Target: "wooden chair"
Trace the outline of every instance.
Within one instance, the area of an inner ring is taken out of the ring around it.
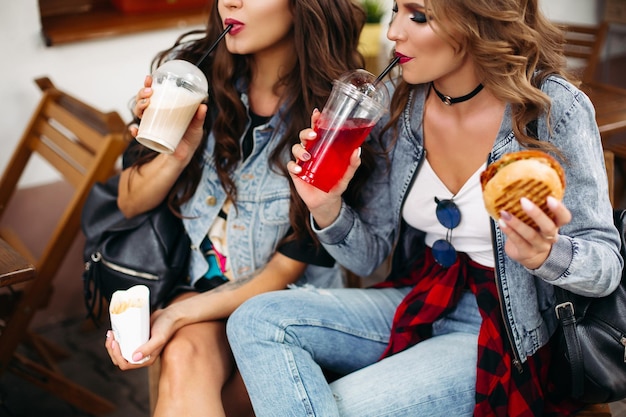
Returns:
[[[595,26],[579,25],[562,25],[566,38],[565,55],[572,59],[572,63],[579,69],[579,74],[582,81],[582,89],[588,94],[596,109],[596,117],[603,140],[616,133],[626,131],[626,89],[621,88],[597,81],[597,74],[609,27],[605,21]],[[616,152],[617,157],[626,156],[626,142],[621,152]],[[607,148],[614,151],[615,149]]]
[[[34,255],[21,236],[8,226],[0,230],[0,236],[35,266],[37,276],[26,285],[14,291],[15,296],[14,305],[0,329],[0,374],[8,370],[90,414],[97,415],[109,413],[115,408],[111,402],[66,379],[61,373],[55,361],[59,357],[60,349],[28,329],[36,310],[44,307],[53,289],[53,280],[67,253],[80,230],[80,214],[87,194],[96,181],[103,181],[113,173],[116,161],[127,145],[122,136],[126,128],[123,120],[116,112],[103,113],[56,88],[47,77],[34,80],[44,93],[0,180],[0,219],[11,201],[20,179],[31,158],[36,155],[49,163],[71,187],[73,193],[45,244],[40,256]],[[39,361],[16,350],[22,343],[32,346]],[[75,279],[79,279],[81,271],[77,271]]]
[[[575,67],[579,69],[579,75],[583,83],[581,88],[589,97],[594,105],[596,112],[596,119],[605,149],[612,151],[619,162],[618,167],[624,170],[622,166],[626,161],[626,137],[615,137],[617,133],[626,132],[626,89],[597,81],[597,75],[609,27],[606,21],[594,26],[566,24],[562,25],[567,41],[565,52],[566,56],[571,59]],[[618,190],[618,202],[622,193]]]

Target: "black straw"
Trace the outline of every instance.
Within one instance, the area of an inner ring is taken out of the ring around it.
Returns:
[[[400,60],[400,56],[396,56],[375,80],[373,84],[376,85],[385,77],[398,62]]]
[[[200,66],[201,64],[212,51],[216,48],[219,43],[231,29],[233,25],[229,24],[220,35],[208,49],[201,58],[197,61],[196,66]]]

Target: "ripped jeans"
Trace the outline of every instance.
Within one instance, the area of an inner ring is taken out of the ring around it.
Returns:
[[[477,350],[477,338],[481,320],[474,295],[469,292],[464,294],[453,312],[433,324],[433,337],[381,361],[378,360],[386,347],[395,310],[410,288],[376,289],[322,289],[300,288],[263,294],[246,301],[229,318],[227,328],[229,341],[250,396],[257,417],[346,416],[350,417],[417,416],[471,416],[474,409]],[[344,376],[329,384],[322,369]]]

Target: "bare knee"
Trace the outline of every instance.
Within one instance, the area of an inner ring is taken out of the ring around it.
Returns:
[[[199,339],[188,332],[177,332],[165,346],[161,354],[161,361],[168,363],[176,363],[182,366],[193,366],[193,362],[192,358],[197,358],[201,355],[204,348]]]
[[[198,374],[204,374],[209,373],[215,381],[225,381],[230,375],[234,367],[232,356],[226,339],[224,322],[208,322],[186,326],[178,331],[166,345],[161,354],[162,376],[181,383],[185,383],[198,378]]]

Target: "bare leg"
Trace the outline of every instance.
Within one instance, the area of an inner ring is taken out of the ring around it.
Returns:
[[[233,373],[235,366],[225,333],[225,321],[212,321],[189,325],[182,328],[178,331],[162,351],[161,358],[161,371],[159,381],[158,397],[155,409],[154,417],[176,417],[183,416],[187,417],[202,416],[221,417],[226,416],[222,402],[222,390],[226,382]]]
[[[222,397],[226,415],[230,417],[254,417],[254,413],[252,407],[249,397],[242,378],[238,370],[235,368],[233,373],[227,382],[222,392]]]

